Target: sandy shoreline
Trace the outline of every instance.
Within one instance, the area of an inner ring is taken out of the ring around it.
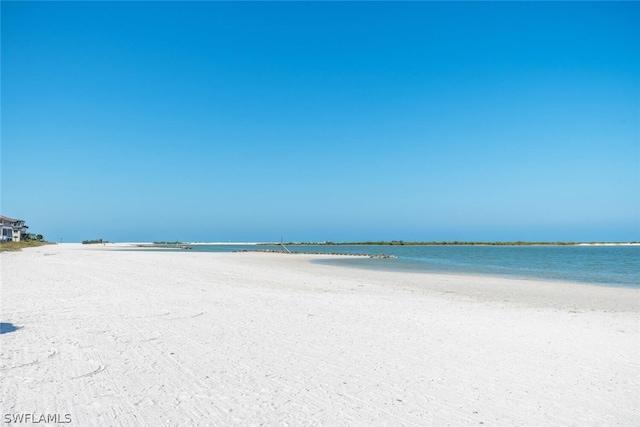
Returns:
[[[366,271],[309,263],[318,256],[253,253],[210,253],[150,251],[115,251],[64,243],[0,255],[2,270],[0,321],[19,329],[0,334],[0,384],[3,424],[7,413],[70,414],[73,425],[479,425],[639,425],[640,373],[640,294],[638,290],[524,280]]]

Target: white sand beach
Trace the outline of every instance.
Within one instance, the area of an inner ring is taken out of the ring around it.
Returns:
[[[256,253],[218,253],[120,250],[100,245],[59,244],[0,254],[1,270],[0,396],[3,426],[14,414],[68,414],[72,425],[83,426],[316,426],[450,426],[469,425],[502,426],[640,426],[640,290],[497,278],[367,271],[310,263],[321,256]]]

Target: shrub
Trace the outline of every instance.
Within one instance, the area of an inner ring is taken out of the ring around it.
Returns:
[[[109,243],[109,242],[100,238],[101,239],[87,240],[82,241],[82,244],[96,244],[105,243]]]

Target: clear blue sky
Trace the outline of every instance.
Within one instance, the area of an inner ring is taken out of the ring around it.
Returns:
[[[57,242],[99,238],[115,241],[180,240],[219,241],[321,240],[640,240],[640,4],[635,2],[497,3],[454,2],[394,3],[44,2],[1,2],[2,214],[27,220],[30,230]]]

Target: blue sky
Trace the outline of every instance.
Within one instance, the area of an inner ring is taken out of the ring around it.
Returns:
[[[640,28],[640,4],[633,2],[504,3],[446,2],[403,3],[333,2],[226,3],[212,2],[1,2],[2,214],[27,220],[32,230],[55,242],[100,238],[116,241],[178,240],[223,241],[324,240],[579,240],[623,241],[640,240]]]

